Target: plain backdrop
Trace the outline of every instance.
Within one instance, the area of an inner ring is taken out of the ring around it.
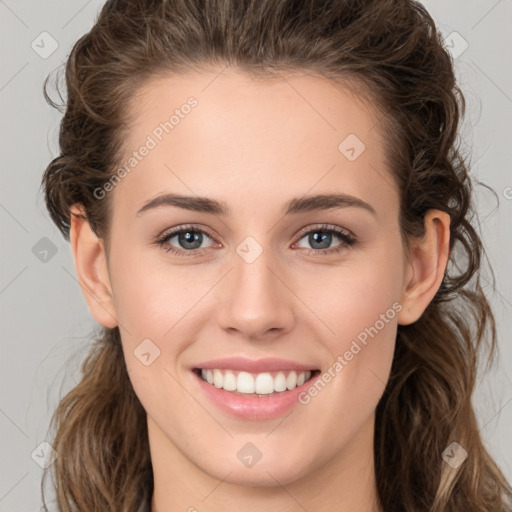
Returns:
[[[0,227],[1,233],[0,296],[2,351],[0,362],[0,459],[1,463],[0,512],[39,511],[41,467],[51,450],[45,443],[49,420],[60,396],[77,382],[79,365],[96,326],[90,314],[76,278],[70,247],[49,219],[39,188],[42,174],[49,161],[58,154],[57,136],[60,114],[48,106],[42,94],[42,84],[48,73],[62,65],[76,40],[91,27],[103,0],[84,0],[0,0],[1,65],[0,69],[1,149]],[[458,79],[467,101],[467,112],[461,132],[464,146],[471,154],[472,174],[496,191],[500,202],[484,187],[477,187],[477,200],[482,232],[496,277],[496,290],[492,289],[489,276],[484,282],[495,310],[499,331],[500,361],[479,383],[474,403],[481,432],[487,447],[503,469],[507,478],[512,481],[512,346],[512,274],[511,270],[512,230],[512,174],[510,170],[510,150],[512,146],[512,75],[509,57],[512,49],[512,0],[429,0],[425,4],[445,37],[454,57]]]

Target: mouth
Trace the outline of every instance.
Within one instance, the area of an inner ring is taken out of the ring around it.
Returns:
[[[320,369],[315,369],[303,371],[287,370],[272,371],[255,373],[238,370],[217,368],[211,369],[193,368],[193,372],[203,381],[212,387],[226,391],[234,395],[262,398],[283,395],[300,387],[312,380],[320,374]]]

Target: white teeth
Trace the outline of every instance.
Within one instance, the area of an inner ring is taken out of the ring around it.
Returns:
[[[269,373],[262,373],[257,375],[255,383],[255,392],[258,394],[269,394],[274,392],[274,380]]]
[[[281,372],[277,374],[277,375],[274,379],[274,388],[276,392],[281,392],[286,390],[287,389],[286,382],[286,378],[283,372]]]
[[[220,388],[223,386],[223,378],[222,374],[219,369],[214,369],[213,372],[213,383],[215,387]]]
[[[237,390],[241,393],[255,393],[254,381],[254,377],[249,373],[245,372],[239,372],[237,379]]]
[[[236,391],[237,387],[237,379],[235,375],[231,372],[224,374],[223,380],[223,384],[222,386],[225,390],[230,391]]]
[[[292,371],[288,376],[286,379],[286,381],[287,389],[290,390],[295,388],[297,384],[297,375],[295,371]]]
[[[265,372],[257,374],[252,374],[247,372],[215,369],[201,369],[201,375],[202,379],[218,388],[222,388],[227,391],[235,391],[239,393],[264,395],[291,390],[303,384],[311,377],[312,371],[299,372],[298,375],[295,371],[274,373]]]

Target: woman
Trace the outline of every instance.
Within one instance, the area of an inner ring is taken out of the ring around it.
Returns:
[[[510,511],[511,488],[482,444],[471,402],[480,347],[495,348],[494,317],[479,282],[482,243],[470,220],[472,189],[466,164],[454,144],[465,100],[456,83],[451,60],[427,10],[414,0],[318,1],[238,0],[190,1],[108,1],[92,29],[76,43],[66,65],[67,105],[60,132],[61,154],[48,165],[43,180],[49,213],[71,245],[80,284],[94,319],[104,328],[83,366],[82,381],[63,398],[53,418],[57,459],[53,466],[59,510],[104,511],[245,510],[436,511]]]

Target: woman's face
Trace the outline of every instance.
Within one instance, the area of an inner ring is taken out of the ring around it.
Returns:
[[[385,161],[378,116],[347,91],[326,80],[304,75],[261,81],[229,69],[220,74],[203,73],[148,82],[128,108],[132,115],[122,178],[109,194],[113,209],[109,259],[109,278],[129,376],[147,415],[153,463],[198,469],[214,477],[248,485],[286,485],[320,468],[350,460],[352,464],[369,464],[372,452],[374,412],[389,376],[407,268],[399,230],[398,192]],[[298,388],[266,396],[270,386],[293,386],[293,364],[312,371],[312,379]],[[214,384],[205,383],[194,369],[209,367],[232,372],[216,372]],[[153,202],[168,194],[188,199]],[[249,395],[252,379],[263,397]],[[215,387],[241,385],[239,393]],[[215,362],[222,358],[239,358],[246,361]],[[332,196],[331,200],[311,200],[315,196]],[[250,362],[262,362],[262,367],[250,366]]]

